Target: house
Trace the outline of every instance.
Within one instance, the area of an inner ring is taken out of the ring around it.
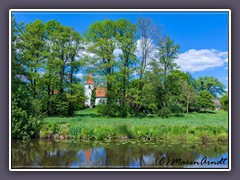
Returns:
[[[95,93],[96,100],[95,98],[95,105],[97,105],[103,102],[106,102],[107,101],[106,94],[106,90],[104,86],[96,87],[94,81],[93,76],[92,78],[92,73],[90,73],[87,78],[85,85],[85,95],[87,98],[87,100],[85,102],[85,106],[89,106],[90,108],[91,104],[91,99],[94,88],[96,88],[95,91],[96,95]]]
[[[216,111],[217,110],[221,109],[221,105],[219,101],[220,100],[214,99],[216,100],[213,100]]]

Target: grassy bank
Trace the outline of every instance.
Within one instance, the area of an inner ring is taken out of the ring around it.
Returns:
[[[189,113],[179,117],[174,116],[167,118],[153,117],[155,116],[139,118],[104,118],[93,109],[81,110],[73,117],[50,117],[45,119],[45,123],[40,132],[40,137],[45,138],[65,139],[72,138],[84,140],[102,140],[133,139],[156,140],[163,139],[183,141],[199,141],[205,143],[205,142],[220,141],[228,141],[228,112],[219,111],[208,113]]]

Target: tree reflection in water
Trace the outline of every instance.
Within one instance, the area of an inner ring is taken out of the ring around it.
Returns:
[[[57,141],[47,140],[32,140],[28,142],[16,141],[12,141],[12,168],[107,168],[181,168],[185,166],[181,165],[167,165],[164,163],[160,165],[155,162],[157,158],[162,157],[173,159],[178,159],[180,158],[184,161],[195,161],[202,157],[206,156],[215,160],[219,160],[223,154],[228,154],[228,144],[218,144],[220,143],[206,145],[196,144],[171,143],[162,141],[162,142],[137,141],[99,142],[83,142],[76,140]]]

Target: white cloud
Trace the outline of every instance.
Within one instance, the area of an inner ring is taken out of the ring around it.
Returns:
[[[228,67],[223,68],[226,70],[228,70]]]
[[[142,55],[142,50],[141,45],[143,40],[142,39],[138,39],[137,42],[137,46],[135,54],[139,59]],[[146,42],[147,46],[146,44],[146,48],[150,49],[149,50],[149,52],[154,52],[155,47],[156,48],[154,44],[152,39],[147,39]],[[151,54],[150,55],[151,57]]]
[[[113,53],[115,57],[118,57],[121,53],[122,55],[122,50],[120,49],[115,49]]]
[[[178,65],[179,65],[181,70],[186,71],[193,72],[200,71],[204,71],[204,70],[223,66],[226,61],[228,55],[228,51],[220,52],[214,49],[203,49],[199,50],[193,49],[191,49],[181,54],[180,53],[178,59],[175,60]]]
[[[76,77],[81,79],[83,77],[83,73],[78,73],[75,75]]]

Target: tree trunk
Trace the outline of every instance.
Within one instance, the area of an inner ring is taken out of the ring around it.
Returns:
[[[33,97],[35,100],[36,96],[36,81],[37,80],[33,79]],[[35,71],[36,73],[36,70]]]
[[[70,78],[70,83],[72,86],[73,81],[73,77],[74,67],[73,66],[74,56],[72,56],[71,61],[71,65]],[[73,95],[72,88],[71,87],[71,91],[70,94]]]
[[[167,74],[167,70],[165,67],[164,72],[164,99],[163,106],[166,107],[166,96],[167,92],[166,85],[167,87],[166,82]]]
[[[49,83],[48,86],[48,95],[47,108],[47,114],[50,115],[50,111],[51,109],[50,104],[50,100],[51,88]]]
[[[111,75],[111,67],[108,67],[107,70],[107,95],[106,93],[107,97],[107,104],[111,104],[111,84],[109,76]]]
[[[63,93],[64,89],[63,88],[64,77],[65,65],[63,64],[60,71],[60,88],[59,89],[60,93]],[[62,51],[61,59],[64,63],[64,55]]]

